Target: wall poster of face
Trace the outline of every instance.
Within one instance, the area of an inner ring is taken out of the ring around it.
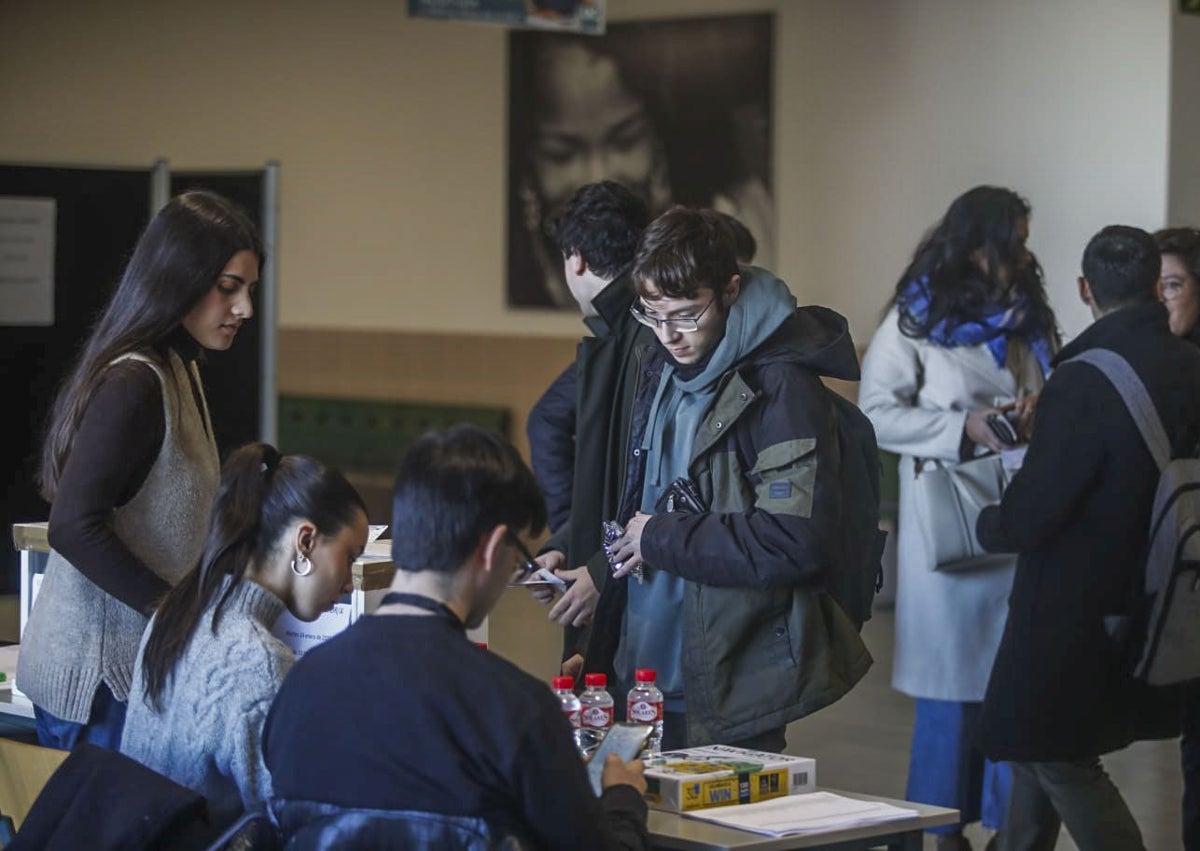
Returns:
[[[576,188],[602,178],[621,182],[644,196],[655,216],[674,204],[709,207],[734,215],[749,228],[757,243],[754,263],[772,267],[775,251],[772,176],[772,122],[773,14],[611,23],[602,37],[522,30],[509,33],[508,305],[514,307],[578,309],[564,281],[563,260],[554,243],[555,217]]]

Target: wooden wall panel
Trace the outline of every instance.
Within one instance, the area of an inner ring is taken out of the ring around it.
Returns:
[[[297,329],[280,329],[278,337],[278,393],[336,397],[496,405],[512,410],[512,441],[527,459],[529,451],[524,428],[529,410],[547,386],[574,357],[577,339],[480,335],[417,334],[400,332]],[[830,380],[829,385],[852,400],[856,398],[857,383]]]
[[[562,338],[299,329],[280,329],[278,340],[278,393],[316,396],[493,405],[509,408],[512,418],[511,440],[528,459],[525,425],[529,410],[550,383],[574,357],[577,340]]]

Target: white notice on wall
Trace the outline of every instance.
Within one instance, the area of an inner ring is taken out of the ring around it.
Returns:
[[[52,198],[0,197],[0,325],[48,326],[54,324],[54,270],[56,203]]]

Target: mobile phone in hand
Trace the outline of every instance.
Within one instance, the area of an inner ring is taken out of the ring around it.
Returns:
[[[1019,437],[1014,427],[1007,417],[998,413],[992,413],[986,419],[986,423],[996,437],[1006,446],[1013,446],[1020,442]]]
[[[606,758],[609,753],[616,753],[622,760],[627,762],[637,758],[646,746],[653,729],[653,725],[633,722],[616,722],[608,731],[587,762],[587,772],[594,792],[598,797],[602,792],[602,777]]]
[[[522,579],[508,583],[508,587],[527,587],[548,586],[564,591],[568,582],[542,566]]]

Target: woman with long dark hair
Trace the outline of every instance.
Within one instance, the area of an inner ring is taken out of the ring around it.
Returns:
[[[1060,341],[1037,261],[1026,247],[1031,206],[1016,193],[1002,187],[978,186],[955,199],[940,222],[922,240],[898,282],[883,319],[864,356],[859,403],[874,425],[880,447],[900,455],[900,492],[893,687],[917,700],[906,799],[960,809],[961,823],[937,829],[939,849],[970,848],[961,831],[966,823],[981,819],[991,829],[1001,826],[1009,777],[1005,767],[987,762],[971,744],[980,706],[1004,625],[1016,556],[1002,556],[966,571],[939,571],[913,506],[913,481],[924,463],[954,464],[1006,448],[986,422],[991,415],[1005,415],[1021,439],[1031,434],[1035,402]]]
[[[282,455],[271,444],[250,443],[234,451],[224,465],[202,558],[167,594],[146,628],[135,669],[121,751],[155,770],[205,795],[213,821],[224,823],[271,797],[271,782],[261,754],[261,730],[273,698],[295,658],[293,651],[271,632],[285,609],[305,623],[315,620],[351,588],[351,567],[364,550],[368,534],[367,511],[361,496],[339,472],[306,455]]]
[[[252,296],[265,258],[257,230],[245,212],[219,194],[193,190],[174,197],[151,219],[138,241],[119,282],[59,390],[49,416],[39,471],[41,494],[51,504],[48,533],[51,550],[45,576],[22,637],[17,676],[20,688],[33,700],[40,744],[67,749],[84,740],[115,749],[118,745],[138,642],[153,606],[201,554],[209,511],[219,478],[219,457],[197,364],[205,351],[229,349],[241,324],[253,316]]]

